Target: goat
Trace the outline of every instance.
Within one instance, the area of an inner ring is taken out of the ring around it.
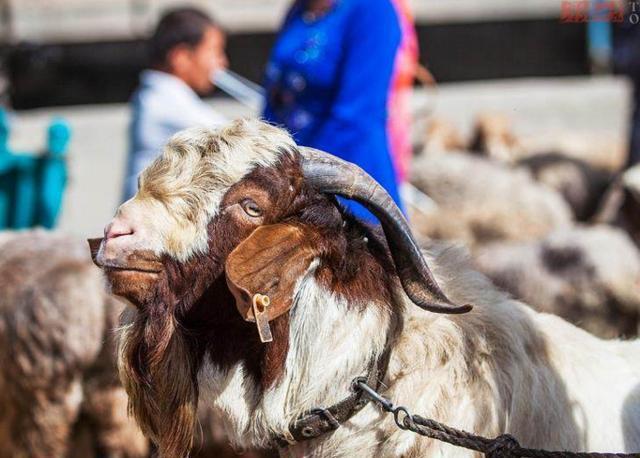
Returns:
[[[499,286],[540,311],[557,314],[593,333],[603,337],[634,336],[638,334],[640,322],[640,253],[625,232],[616,228],[602,225],[590,227],[574,227],[553,232],[541,240],[518,242],[497,242],[480,247],[474,254],[474,260],[478,268]]]
[[[418,158],[414,163],[411,181],[418,188],[428,195],[437,204],[426,221],[413,224],[419,235],[440,239],[455,239],[463,241],[472,246],[498,240],[529,240],[538,238],[557,228],[570,226],[572,220],[571,211],[566,203],[558,193],[534,181],[526,170],[513,170],[508,166],[477,156],[452,152],[444,155],[425,155]]]
[[[403,431],[375,405],[355,402],[340,419],[340,427],[317,437],[317,427],[298,434],[299,414],[352,397],[351,383],[355,376],[365,376],[386,396],[429,417],[488,437],[509,431],[526,446],[573,450],[640,451],[640,342],[602,341],[554,316],[535,312],[496,289],[484,276],[470,269],[453,248],[421,254],[399,209],[382,188],[358,167],[319,151],[298,147],[285,131],[258,121],[240,120],[216,131],[197,128],[175,134],[157,159],[140,175],[137,195],[120,206],[101,239],[89,240],[94,262],[104,270],[111,292],[130,301],[120,334],[119,369],[134,415],[144,432],[157,444],[160,456],[185,457],[192,440],[198,398],[218,411],[234,444],[259,447],[281,442],[284,453],[308,456],[473,456],[459,449]],[[382,229],[364,224],[344,210],[335,195],[359,201],[378,217]]]
[[[105,294],[101,274],[92,264],[82,243],[63,235],[41,231],[0,233],[0,445],[0,457],[48,457],[83,456],[144,457],[148,455],[148,443],[133,420],[127,416],[127,396],[117,377],[115,343],[112,329],[116,326],[123,303]]]

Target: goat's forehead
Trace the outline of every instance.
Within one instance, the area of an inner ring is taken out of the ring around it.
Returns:
[[[257,167],[275,165],[285,156],[294,154],[295,144],[289,135],[280,129],[258,121],[232,123],[230,127],[216,131],[204,129],[190,129],[175,135],[169,142],[162,153],[141,175],[141,189],[157,197],[187,193],[192,194],[211,192],[218,194],[239,181]]]

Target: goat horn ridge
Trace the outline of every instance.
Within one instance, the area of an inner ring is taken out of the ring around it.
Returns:
[[[322,193],[338,195],[359,202],[375,215],[381,224],[401,283],[409,298],[418,306],[426,310],[437,313],[457,314],[466,313],[472,309],[471,305],[457,306],[448,299],[435,280],[412,234],[409,226],[401,211],[384,188],[360,167],[330,154],[313,148],[301,147],[300,151],[302,158],[302,170],[307,183]]]

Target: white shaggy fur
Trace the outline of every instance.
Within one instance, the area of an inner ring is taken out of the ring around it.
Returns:
[[[490,438],[509,431],[525,446],[580,451],[640,451],[640,343],[600,340],[552,315],[537,313],[495,289],[483,276],[469,269],[457,251],[450,249],[437,253],[431,263],[445,292],[457,303],[473,303],[476,307],[470,314],[459,316],[434,315],[416,308],[401,293],[401,331],[392,344],[391,358],[383,389],[385,395],[412,411]],[[234,443],[244,446],[265,445],[272,432],[283,433],[296,414],[312,407],[328,406],[345,396],[352,378],[365,373],[370,358],[383,352],[390,316],[377,306],[354,307],[317,284],[311,274],[300,283],[290,323],[291,342],[283,378],[263,395],[244,374],[244,368],[238,365],[226,373],[209,365],[200,371],[201,398],[221,412]],[[292,448],[292,452],[306,456],[473,456],[469,452],[398,430],[390,417],[371,404],[335,432]]]
[[[427,214],[421,215],[421,219],[413,221],[412,227],[421,235],[436,239],[464,241],[469,247],[495,240],[533,240],[545,235],[554,229],[569,226],[572,220],[571,210],[559,193],[534,181],[526,170],[512,170],[508,166],[477,156],[453,152],[446,154],[423,155],[414,162],[411,182],[437,204]]]
[[[578,226],[555,231],[540,240],[519,242],[497,242],[481,247],[474,252],[475,265],[498,285],[540,311],[554,313],[601,337],[617,337],[621,335],[634,335],[639,326],[640,296],[640,253],[631,239],[623,230],[605,225],[597,225],[586,227]]]

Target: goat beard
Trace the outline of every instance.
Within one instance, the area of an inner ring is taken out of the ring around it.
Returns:
[[[120,329],[118,352],[118,369],[121,380],[129,396],[129,411],[133,416],[145,435],[157,445],[160,457],[187,457],[192,445],[197,412],[197,365],[192,345],[180,329],[175,317],[165,304],[157,304],[148,310],[128,310],[123,313],[123,325]]]

